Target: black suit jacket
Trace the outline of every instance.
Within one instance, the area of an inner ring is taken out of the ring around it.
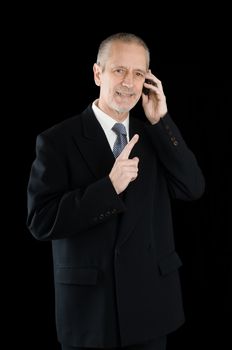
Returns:
[[[170,196],[185,200],[192,200],[200,197],[204,190],[204,179],[193,154],[188,148],[175,124],[167,114],[157,125],[149,125],[130,116],[130,138],[137,132],[140,136],[139,141],[134,147],[130,157],[139,156],[139,174],[137,179],[129,184],[123,196],[117,195],[108,176],[115,160],[103,130],[94,115],[90,105],[83,113],[67,120],[40,134],[37,139],[36,158],[32,166],[28,189],[28,226],[33,235],[40,240],[52,240],[53,251],[57,331],[59,341],[70,346],[87,347],[111,347],[140,343],[168,333],[179,327],[184,321],[184,316],[178,270],[182,262],[175,251],[170,202]]]

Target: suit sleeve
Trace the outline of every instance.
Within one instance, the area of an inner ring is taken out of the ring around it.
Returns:
[[[147,131],[149,135],[156,153],[162,166],[168,185],[172,197],[184,200],[192,200],[200,198],[204,192],[205,184],[204,177],[195,156],[186,144],[179,130],[171,118],[169,114],[168,114],[160,120],[157,124],[147,126]]]
[[[84,189],[78,188],[71,190],[68,185],[68,173],[65,164],[65,157],[62,151],[57,152],[56,148],[52,142],[45,136],[41,134],[37,137],[36,148],[36,158],[32,165],[28,186],[27,194],[28,198],[28,209],[27,226],[35,238],[41,240],[49,240],[73,237],[81,233],[114,217],[125,210],[123,202],[117,194],[108,176],[98,180]]]

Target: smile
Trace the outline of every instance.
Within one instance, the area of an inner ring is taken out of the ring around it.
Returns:
[[[131,97],[135,94],[131,93],[122,93],[118,91],[116,91],[116,93],[118,96],[127,97]]]

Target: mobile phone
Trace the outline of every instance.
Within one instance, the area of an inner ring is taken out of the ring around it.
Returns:
[[[157,86],[157,84],[153,81],[149,79],[145,79],[145,82],[152,85]],[[143,87],[143,93],[146,95],[148,95],[150,90],[149,88]]]

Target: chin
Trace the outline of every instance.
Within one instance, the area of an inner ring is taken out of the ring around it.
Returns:
[[[126,113],[127,113],[132,109],[130,108],[116,108],[116,111],[121,114]]]
[[[118,105],[114,105],[114,109],[119,113],[128,113],[134,106],[134,104],[129,106],[128,105],[126,106]]]

